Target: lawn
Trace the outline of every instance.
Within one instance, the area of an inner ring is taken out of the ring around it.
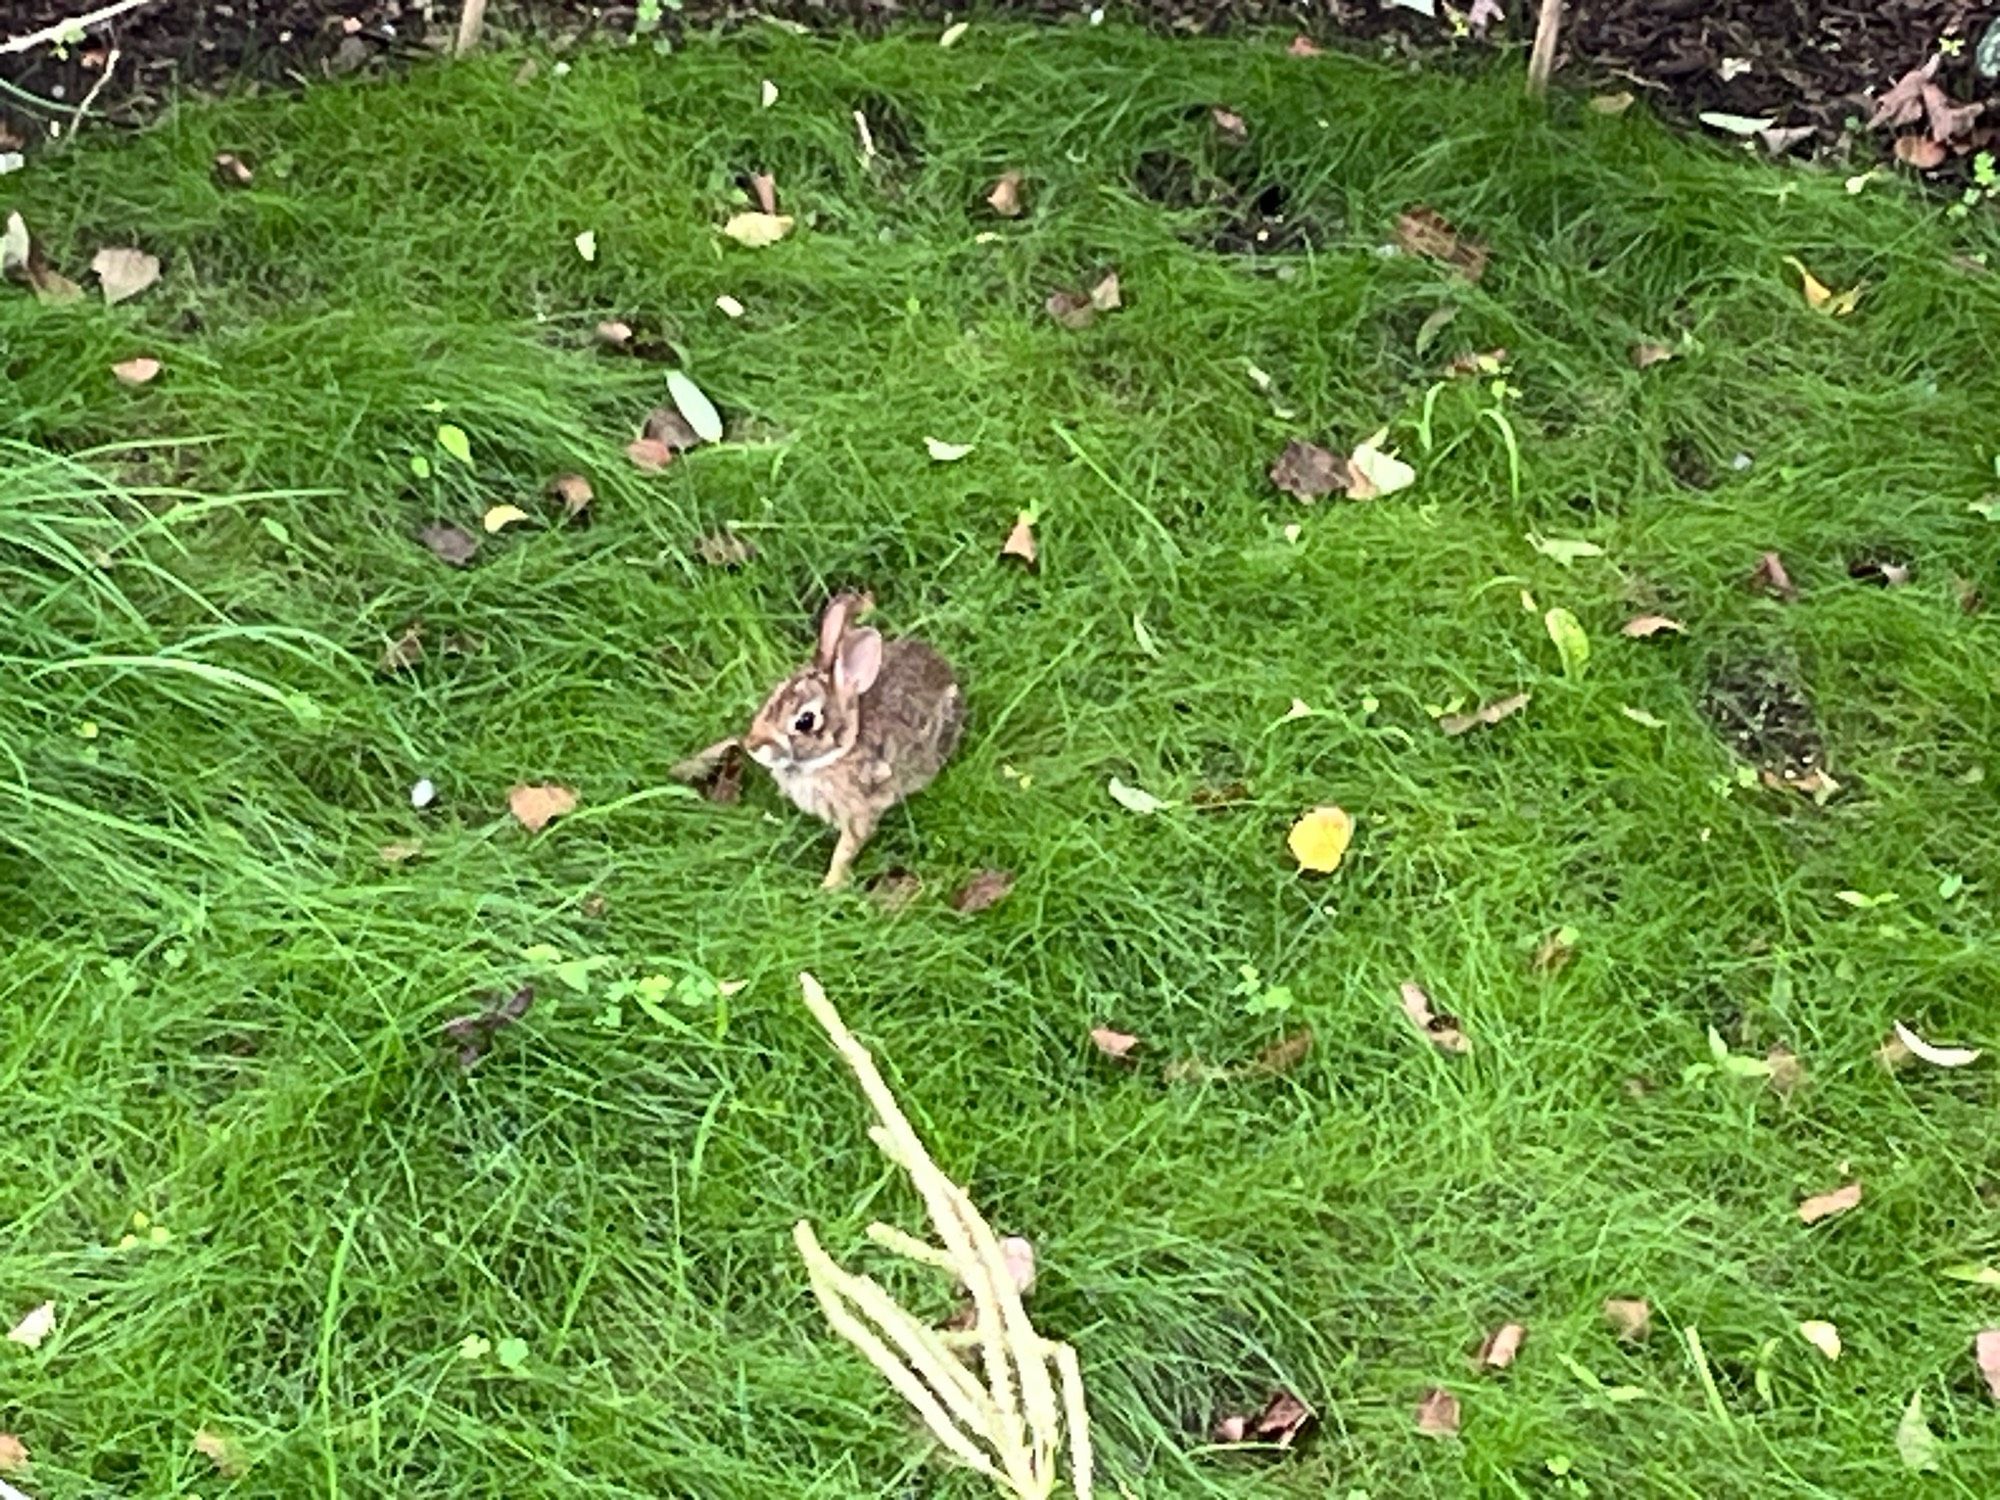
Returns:
[[[1512,70],[1464,79],[1245,42],[979,26],[947,52],[929,35],[833,44],[762,29],[725,45],[477,63],[180,110],[138,137],[92,131],[6,186],[82,304],[0,290],[0,554],[7,607],[0,860],[10,892],[0,1079],[0,1325],[50,1299],[58,1323],[36,1350],[0,1343],[0,1426],[28,1447],[32,1495],[969,1497],[878,1379],[818,1318],[789,1237],[801,1217],[850,1260],[871,1217],[922,1227],[914,1196],[867,1142],[865,1106],[797,995],[810,968],[877,1054],[940,1163],[1041,1257],[1034,1317],[1082,1353],[1106,1493],[1139,1496],[1990,1495],[2000,1420],[1971,1354],[2000,1292],[1947,1273],[2000,1259],[1995,1074],[1877,1057],[1896,1020],[1935,1042],[1994,1044],[2000,631],[1975,596],[2000,589],[2000,276],[1991,206],[1957,217],[1893,178],[1775,166],[1565,97],[1531,109]],[[742,727],[837,587],[872,589],[883,628],[932,640],[963,674],[972,720],[963,753],[863,854],[854,891],[817,889],[832,843],[753,771],[737,806],[700,801],[667,776],[678,757]],[[1291,438],[1349,451],[1381,429],[1418,478],[1399,494],[1300,504],[1266,476]],[[678,363],[722,409],[729,435],[648,473],[624,451]],[[1212,1447],[1212,1424],[1284,1389],[1318,1412],[1318,1430],[1285,1454]],[[1398,215],[1427,204],[1491,251],[1477,284],[1392,244]],[[1300,874],[1286,832],[1325,803],[1357,820],[1337,873]],[[467,1069],[440,1028],[527,984],[535,1003]],[[763,250],[718,235],[760,169],[798,226]],[[105,244],[159,254],[161,282],[108,309],[84,269]],[[573,787],[577,809],[532,836],[507,811],[520,783]],[[1116,270],[1124,305],[1071,329],[1043,306]],[[1433,1046],[1398,1005],[1410,980],[1460,1023],[1470,1051]],[[1936,1440],[1935,1475],[1911,1472],[1895,1435],[1913,1393]],[[1529,1331],[1511,1369],[1475,1372],[1469,1351],[1510,1319]],[[980,869],[1015,874],[1006,900],[967,916],[948,898]],[[588,525],[568,525],[544,492],[565,471],[594,486]],[[1417,1401],[1442,1386],[1462,1404],[1456,1437],[1418,1432]],[[1788,256],[1858,302],[1847,317],[1809,307]],[[462,570],[416,540],[440,520],[480,539]],[[1566,666],[1544,622],[1559,607],[1581,622],[1590,660]],[[1859,1207],[1807,1227],[1799,1201],[1853,1181]],[[1453,736],[1439,721],[1521,692],[1520,712]],[[1621,1342],[1604,1300],[1646,1299],[1651,1336]],[[1034,514],[1039,571],[998,554],[1020,511]],[[1026,213],[1002,220],[983,201],[1003,171],[1021,171]],[[231,1480],[191,1444],[206,1429],[250,1464]],[[1505,348],[1504,374],[1441,375],[1456,356]],[[424,659],[385,673],[381,655],[420,621]],[[1092,1047],[1101,1024],[1142,1038],[1123,1064]],[[700,543],[732,531],[755,556],[717,567]],[[1838,1325],[1838,1364],[1796,1332],[1810,1318]],[[603,319],[633,325],[639,354],[599,347]],[[164,371],[129,388],[108,367],[139,354]],[[1169,805],[1135,813],[1107,791],[1113,778]],[[900,868],[923,889],[892,910],[881,877]],[[219,151],[254,166],[248,186],[217,184]],[[1775,551],[1797,597],[1749,578]],[[1305,1029],[1309,1055],[1256,1066]],[[946,1290],[898,1281],[940,1318]]]

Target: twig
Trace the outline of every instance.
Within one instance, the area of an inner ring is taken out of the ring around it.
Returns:
[[[469,55],[477,46],[482,35],[487,0],[464,0],[459,28],[453,54],[455,58]]]
[[[95,11],[54,23],[37,31],[0,42],[0,56],[15,55],[47,43],[60,42],[112,18],[151,2],[151,0],[115,0]]]
[[[1528,90],[1531,96],[1539,96],[1545,93],[1553,64],[1564,0],[1541,0],[1528,71]]]
[[[90,107],[108,83],[122,55],[114,46],[107,54],[100,74],[72,113],[69,129],[69,134],[72,139],[76,136]]]

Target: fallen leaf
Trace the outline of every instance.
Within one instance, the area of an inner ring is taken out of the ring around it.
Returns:
[[[1484,351],[1474,351],[1458,354],[1444,364],[1441,371],[1447,378],[1480,378],[1496,375],[1502,370],[1508,357],[1508,350],[1502,346]]]
[[[1799,1058],[1784,1047],[1774,1044],[1768,1051],[1765,1059],[1768,1069],[1767,1077],[1774,1092],[1786,1100],[1805,1084],[1807,1074],[1805,1066]]]
[[[1795,146],[1812,138],[1816,133],[1813,126],[1776,127],[1757,132],[1757,138],[1769,156],[1776,157],[1782,156]]]
[[[1300,817],[1289,831],[1286,845],[1302,871],[1329,875],[1338,869],[1351,842],[1355,828],[1354,818],[1338,806],[1321,806]]]
[[[20,1439],[12,1433],[0,1432],[0,1473],[15,1473],[24,1471],[29,1465],[29,1451]]]
[[[1777,552],[1769,551],[1762,554],[1757,565],[1747,579],[1747,586],[1761,590],[1785,602],[1795,602],[1800,596]]]
[[[1919,171],[1929,171],[1941,166],[1947,158],[1947,149],[1925,135],[1911,134],[1897,137],[1892,151],[1898,161]]]
[[[1386,428],[1354,449],[1348,460],[1350,475],[1349,496],[1357,500],[1365,500],[1396,493],[1413,485],[1417,476],[1413,467],[1379,446],[1388,437]]]
[[[1669,361],[1675,358],[1675,352],[1668,346],[1655,342],[1638,342],[1630,347],[1629,354],[1632,364],[1638,369],[1643,370],[1657,364]]]
[[[518,822],[531,832],[538,832],[554,820],[574,810],[578,799],[574,791],[558,784],[523,784],[511,788],[508,799],[509,810]]]
[[[1225,143],[1233,146],[1246,144],[1248,140],[1247,125],[1242,116],[1226,109],[1216,107],[1211,109],[1211,116],[1217,132]]]
[[[1127,1060],[1130,1053],[1139,1045],[1140,1037],[1102,1026],[1091,1029],[1090,1039],[1099,1052],[1114,1060]]]
[[[444,522],[435,522],[423,527],[418,536],[423,545],[442,561],[453,567],[465,568],[479,549],[479,540],[458,526]]]
[[[1309,37],[1302,33],[1294,36],[1287,49],[1288,56],[1302,58],[1315,57],[1324,55],[1324,50],[1313,42]]]
[[[1282,1449],[1290,1448],[1316,1419],[1315,1414],[1295,1394],[1281,1390],[1272,1393],[1261,1410],[1253,1416],[1226,1416],[1218,1420],[1212,1432],[1216,1442],[1229,1444],[1251,1443],[1267,1445]]]
[[[1255,1074],[1283,1075],[1290,1072],[1310,1054],[1314,1039],[1310,1028],[1301,1028],[1287,1034],[1258,1053],[1246,1071]]]
[[[671,455],[697,448],[704,439],[687,417],[674,405],[661,405],[649,412],[640,434],[640,440],[660,443]]]
[[[392,675],[415,668],[424,659],[423,630],[421,624],[411,623],[399,635],[385,646],[378,660],[377,671],[384,675]]]
[[[1089,300],[1092,307],[1102,313],[1123,307],[1120,279],[1116,271],[1107,274],[1092,287],[1089,293]]]
[[[872,876],[865,884],[865,893],[885,910],[892,912],[900,911],[914,902],[922,892],[922,881],[912,872],[899,866]]]
[[[951,47],[965,35],[969,28],[970,23],[966,21],[960,21],[948,26],[939,37],[939,45],[942,49]]]
[[[1621,705],[1621,711],[1625,717],[1649,729],[1658,730],[1666,727],[1666,721],[1642,708],[1629,705]]]
[[[483,1057],[497,1033],[519,1021],[531,1009],[535,993],[532,986],[521,986],[509,995],[489,998],[479,1011],[447,1021],[441,1029],[447,1038],[460,1044],[458,1059],[462,1066],[471,1067]]]
[[[1703,111],[1696,116],[1702,123],[1723,132],[1745,138],[1758,135],[1770,130],[1776,125],[1776,119],[1768,117],[1753,117],[1718,111]]]
[[[1940,1268],[1940,1274],[1950,1279],[1990,1287],[2000,1287],[2000,1267],[1975,1263],[1956,1263]]]
[[[474,466],[469,436],[460,426],[446,422],[438,427],[435,434],[437,443],[447,455],[468,469]]]
[[[1483,39],[1492,23],[1496,21],[1504,21],[1506,14],[1497,0],[1474,0],[1466,16],[1466,23],[1475,37]]]
[[[1566,966],[1574,955],[1580,935],[1576,927],[1564,926],[1549,934],[1537,947],[1530,960],[1531,971],[1543,976],[1553,975]]]
[[[777,201],[774,175],[769,173],[752,173],[749,178],[752,193],[759,209],[765,216],[777,216]]]
[[[714,306],[730,319],[739,319],[745,315],[745,305],[734,297],[727,294],[719,294],[714,300]]]
[[[711,401],[687,375],[677,369],[668,371],[666,378],[669,394],[678,413],[701,442],[720,442],[725,432],[722,419]],[[665,434],[647,433],[665,438]]]
[[[1475,1356],[1475,1364],[1480,1368],[1492,1370],[1505,1369],[1513,1363],[1525,1338],[1527,1331],[1523,1324],[1511,1322],[1503,1325],[1483,1340]]]
[[[574,237],[573,244],[580,257],[587,263],[594,263],[597,253],[597,238],[594,230],[584,230]]]
[[[1976,1334],[1974,1347],[1976,1367],[1985,1380],[1990,1395],[1996,1402],[2000,1402],[2000,1328],[1986,1328]]]
[[[1936,73],[1941,58],[1935,53],[1925,63],[1906,72],[1879,98],[1866,128],[1897,127],[1917,122],[1923,115],[1923,92]]]
[[[1414,341],[1414,352],[1420,359],[1424,356],[1442,331],[1455,320],[1459,312],[1458,305],[1449,303],[1435,309],[1428,314],[1420,325]]]
[[[49,267],[38,243],[34,240],[19,212],[9,212],[4,233],[0,235],[0,274],[28,285],[38,301],[44,304],[61,304],[79,300],[83,294],[81,288]]]
[[[413,809],[421,810],[431,805],[436,800],[437,790],[431,778],[423,777],[414,783],[409,790],[409,801]]]
[[[7,1333],[7,1340],[31,1350],[38,1348],[55,1328],[56,1317],[54,1301],[45,1301],[25,1314]]]
[[[996,215],[1009,219],[1019,217],[1022,211],[1020,191],[1023,180],[1021,172],[1010,170],[1001,176],[987,196],[986,201]]]
[[[624,322],[615,320],[607,320],[598,322],[595,328],[595,336],[599,343],[609,347],[623,348],[630,344],[634,336],[634,332],[630,325]]]
[[[496,534],[511,525],[522,523],[531,519],[529,513],[517,506],[509,504],[491,506],[482,517],[482,528],[489,534]]]
[[[1067,329],[1080,330],[1090,327],[1095,321],[1097,312],[1087,296],[1065,290],[1060,290],[1049,295],[1045,302],[1045,308],[1052,318]]]
[[[120,383],[132,386],[144,385],[156,378],[163,368],[161,362],[155,358],[139,356],[111,365],[111,372]]]
[[[1451,1392],[1442,1388],[1433,1388],[1423,1393],[1416,1410],[1416,1427],[1418,1432],[1426,1436],[1448,1437],[1458,1434],[1461,1423],[1461,1413],[1459,1401]]]
[[[1031,513],[1020,512],[1001,550],[1001,556],[1020,559],[1031,571],[1038,567],[1038,552]]]
[[[1309,504],[1319,497],[1336,491],[1345,492],[1351,485],[1352,477],[1346,460],[1324,447],[1297,439],[1289,440],[1269,471],[1269,479],[1281,491]]]
[[[1411,1023],[1440,1051],[1455,1055],[1468,1054],[1472,1041],[1464,1034],[1458,1017],[1434,1011],[1430,995],[1415,981],[1404,981],[1399,988],[1402,1010]]]
[[[404,864],[421,856],[424,847],[419,843],[411,842],[394,842],[381,846],[377,853],[381,862],[392,866]]]
[[[1531,694],[1518,693],[1504,698],[1492,701],[1469,713],[1445,715],[1437,721],[1439,729],[1447,736],[1453,737],[1465,734],[1475,727],[1494,725],[1522,710],[1531,702]]]
[[[1140,788],[1131,786],[1114,776],[1107,782],[1107,790],[1112,799],[1127,810],[1142,816],[1152,815],[1170,808],[1171,804]]]
[[[1837,1361],[1841,1356],[1844,1347],[1837,1329],[1833,1323],[1821,1320],[1804,1320],[1797,1325],[1797,1332],[1828,1361]]]
[[[652,472],[663,470],[673,462],[674,449],[661,440],[641,437],[628,444],[626,448],[627,458],[639,469]]]
[[[1650,1334],[1650,1306],[1648,1300],[1611,1298],[1603,1301],[1602,1310],[1616,1337],[1622,1342],[1640,1342]]]
[[[1450,266],[1475,284],[1483,276],[1489,253],[1483,243],[1463,238],[1453,226],[1433,209],[1421,206],[1400,214],[1396,222],[1396,243],[1405,253],[1434,260]]]
[[[505,1337],[497,1341],[495,1348],[495,1358],[504,1369],[515,1371],[521,1369],[529,1358],[530,1350],[526,1341],[518,1337]]]
[[[1604,550],[1600,545],[1581,539],[1545,537],[1531,530],[1525,537],[1532,549],[1565,567],[1571,567],[1577,560],[1604,556]]]
[[[249,1466],[241,1445],[234,1440],[204,1428],[197,1431],[192,1441],[194,1451],[210,1460],[219,1474],[226,1478],[240,1477]]]
[[[1590,645],[1588,636],[1574,614],[1565,608],[1559,606],[1550,609],[1544,613],[1545,630],[1556,647],[1566,675],[1574,677],[1581,673],[1590,658]]]
[[[1848,316],[1854,311],[1865,288],[1860,283],[1837,296],[1796,257],[1786,256],[1783,262],[1800,274],[1802,293],[1809,307],[1833,317]]]
[[[731,531],[724,530],[706,534],[695,541],[694,553],[707,566],[728,569],[741,568],[756,557],[756,549],[753,543]]]
[[[1010,893],[1017,878],[1010,872],[994,869],[986,869],[977,873],[951,897],[948,903],[954,911],[968,915],[982,912],[996,905]]]
[[[574,520],[585,515],[594,499],[594,491],[589,481],[582,474],[566,473],[556,477],[551,483],[550,489],[553,496],[561,502],[566,518]]]
[[[1921,1393],[1913,1392],[1896,1429],[1895,1443],[1898,1454],[1906,1467],[1914,1472],[1936,1472],[1939,1466],[1937,1441],[1924,1416]]]
[[[973,451],[976,445],[971,443],[961,444],[950,443],[932,436],[926,436],[923,441],[929,457],[936,463],[952,463],[961,460]]]
[[[775,104],[779,96],[778,86],[771,79],[763,79],[760,85],[760,108],[769,109]]]
[[[1663,632],[1682,633],[1686,627],[1679,621],[1663,615],[1651,614],[1634,617],[1621,626],[1621,634],[1629,638],[1641,639],[1650,638]]]
[[[253,170],[236,153],[220,152],[213,159],[213,169],[219,184],[226,187],[238,187],[250,185],[254,176]]]
[[[1931,138],[1940,143],[1948,143],[1969,131],[1986,106],[1982,102],[1960,105],[1954,104],[1941,88],[1933,84],[1927,84],[1923,91],[1923,104]]]
[[[1898,1019],[1893,1026],[1894,1036],[1910,1054],[1939,1068],[1950,1069],[1965,1067],[1976,1061],[1982,1054],[1981,1049],[1936,1046],[1926,1041]]]
[[[741,212],[730,217],[723,226],[722,233],[735,242],[748,248],[763,248],[774,244],[786,237],[795,225],[792,216],[760,212]]]
[[[1864,1193],[1860,1182],[1852,1182],[1832,1191],[1806,1198],[1798,1206],[1798,1216],[1805,1225],[1812,1225],[1851,1210],[1859,1204]]]
[[[156,282],[160,274],[160,263],[156,256],[131,247],[107,247],[99,250],[91,263],[91,270],[96,273],[107,305],[115,305],[138,295]]]
[[[1589,108],[1595,113],[1606,116],[1615,116],[1622,115],[1636,102],[1635,95],[1627,90],[1592,97],[1588,102]]]

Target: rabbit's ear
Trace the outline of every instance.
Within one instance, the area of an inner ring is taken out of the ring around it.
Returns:
[[[854,602],[852,595],[842,593],[830,600],[821,618],[814,664],[823,671],[832,669]]]
[[[883,640],[880,633],[870,627],[848,632],[839,643],[833,666],[833,679],[837,693],[844,697],[857,697],[867,692],[877,680],[883,659]]]

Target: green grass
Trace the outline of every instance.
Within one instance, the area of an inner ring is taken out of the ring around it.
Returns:
[[[788,1231],[803,1216],[845,1257],[872,1216],[918,1225],[913,1198],[863,1139],[864,1106],[795,997],[810,966],[877,1051],[942,1164],[1043,1256],[1037,1319],[1083,1351],[1108,1492],[1148,1496],[1989,1494],[2000,1429],[1969,1352],[2000,1298],[1939,1271],[2000,1256],[1993,1070],[1884,1072],[1873,1052],[1898,1016],[1937,1038],[1994,1044],[2000,635],[1954,580],[2000,590],[2000,526],[1976,515],[2000,441],[2000,281],[1949,264],[2000,239],[1894,187],[1756,163],[1564,100],[1533,114],[1510,76],[1458,81],[1250,45],[979,28],[948,53],[924,37],[837,46],[764,33],[667,57],[591,55],[517,85],[516,58],[183,111],[129,142],[96,133],[7,185],[61,268],[128,241],[163,255],[163,284],[115,310],[0,296],[0,556],[7,610],[0,860],[10,894],[0,1054],[0,1319],[53,1297],[60,1329],[37,1353],[0,1344],[0,1424],[31,1447],[36,1500],[101,1495],[971,1496],[810,1304]],[[961,666],[975,717],[964,755],[863,857],[920,873],[927,896],[901,916],[815,889],[831,842],[757,782],[735,809],[671,796],[667,766],[731,728],[802,651],[827,588],[859,584]],[[1718,673],[1773,662],[1811,696],[1843,791],[1828,804],[1750,787],[1701,706]],[[1131,184],[1149,151],[1289,190],[1317,248],[1252,260],[1207,249],[1211,214],[1149,203]],[[664,334],[742,436],[647,477],[622,457],[662,371],[592,347],[606,316]],[[1422,480],[1390,500],[1297,507],[1263,478],[1288,436],[1352,445],[1384,425]],[[412,541],[421,524],[535,496],[566,469],[592,477],[595,524],[515,528],[457,573]],[[1280,1461],[1202,1451],[1207,1424],[1282,1385],[1320,1410],[1319,1437]],[[1488,239],[1493,265],[1475,288],[1377,248],[1419,202]],[[768,251],[719,241],[737,173],[764,167],[802,227]],[[469,1075],[438,1038],[441,1022],[525,981],[541,999]],[[1714,1027],[1737,1050],[1794,1049],[1811,1079],[1788,1103],[1754,1080],[1684,1076]],[[1329,801],[1360,821],[1338,876],[1301,880],[1283,851],[1292,818]],[[604,1010],[616,984],[656,973],[750,980],[722,1009]],[[1302,1023],[1317,1045],[1288,1077],[1165,1084],[1163,1059],[1240,1063]],[[1057,328],[1041,301],[1115,266],[1128,305],[1085,332]],[[532,839],[505,816],[508,787],[546,778],[578,788],[580,811]],[[1470,1056],[1434,1054],[1396,1010],[1411,976],[1466,1025]],[[481,647],[379,678],[379,651],[412,620]],[[1891,1437],[1913,1390],[1944,1444],[1940,1477],[1906,1475]],[[849,112],[887,101],[918,149],[864,169]],[[1532,706],[1496,728],[1446,739],[1427,711],[1523,691]],[[1522,591],[1580,616],[1594,657],[1569,679]],[[1781,259],[1795,253],[1833,287],[1869,283],[1852,319],[1810,313]],[[1511,394],[1462,379],[1425,401],[1443,357],[1509,348]],[[1019,872],[1010,900],[968,920],[941,897],[981,866]],[[1509,1317],[1531,1329],[1510,1373],[1477,1378],[1465,1353]],[[1464,1401],[1461,1439],[1417,1436],[1413,1405],[1435,1383]],[[238,1437],[256,1463],[231,1485],[189,1448],[203,1425]],[[1608,1295],[1651,1299],[1654,1337],[1620,1347],[1598,1311]],[[737,573],[702,566],[691,544],[733,522],[760,553]],[[1785,606],[1741,585],[1762,550],[1780,549],[1804,597]],[[1808,1231],[1793,1206],[1855,1174],[1862,1207]],[[1121,1073],[1086,1038],[1103,1021],[1143,1034],[1150,1064]],[[997,224],[979,201],[1004,168],[1027,173],[1030,216]],[[1020,508],[1039,511],[1039,576],[994,556]],[[1917,563],[1906,589],[1850,580],[1849,561],[1888,552]],[[527,1341],[519,1372],[457,1356],[472,1334]],[[1656,607],[1687,621],[1685,639],[1622,640],[1621,621]],[[1296,996],[1289,1014],[1245,1013],[1242,965]],[[1828,1366],[1793,1331],[1802,1317],[1836,1321],[1849,1353]],[[1114,775],[1182,805],[1143,819],[1105,794]],[[1605,548],[1567,569],[1530,550],[1530,530]],[[524,951],[601,959],[578,994]],[[1683,359],[1639,373],[1627,345],[1687,336]],[[141,351],[168,368],[134,392],[106,366]],[[1578,949],[1552,977],[1528,960],[1564,924]],[[212,184],[216,150],[258,165],[247,191]],[[170,1228],[169,1244],[116,1249],[137,1211]],[[1584,1387],[1565,1359],[1647,1396],[1619,1405]],[[1206,105],[1242,112],[1252,143],[1232,156]],[[1698,1328],[1725,1415],[1713,1410],[1681,1331]],[[437,450],[440,420],[471,435],[471,472]],[[1239,781],[1246,803],[1197,813],[1197,790]],[[923,437],[978,443],[961,464],[932,465]],[[1417,328],[1444,305],[1460,311],[1422,359]]]

